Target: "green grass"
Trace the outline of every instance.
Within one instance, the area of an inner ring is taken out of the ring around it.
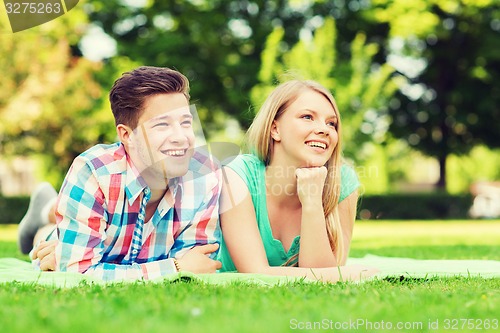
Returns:
[[[407,257],[419,259],[483,259],[500,260],[500,252],[498,248],[500,241],[500,220],[487,220],[467,221],[460,220],[456,221],[388,221],[358,222],[355,226],[350,257],[361,257],[368,253],[393,257]]]
[[[500,331],[491,327],[491,319],[500,320],[500,279],[461,278],[397,279],[376,280],[358,284],[346,284],[294,283],[272,287],[266,287],[237,283],[227,286],[208,285],[198,282],[120,284],[109,287],[85,285],[69,289],[53,288],[14,283],[0,284],[0,331],[5,332],[206,332],[287,332],[295,330],[349,332],[454,332]],[[500,221],[446,222],[415,222],[361,222],[356,225],[351,256],[359,257],[369,253],[398,257],[462,259],[478,258],[500,260],[498,249]],[[0,257],[27,258],[17,253],[14,227],[1,227],[0,232]],[[397,329],[398,322],[407,325],[407,329]],[[474,319],[467,322],[460,319]],[[339,328],[342,324],[348,327]]]
[[[18,249],[17,242],[17,225],[0,225],[0,258],[5,257],[13,257],[24,260],[29,261],[29,257],[27,255],[23,255]]]

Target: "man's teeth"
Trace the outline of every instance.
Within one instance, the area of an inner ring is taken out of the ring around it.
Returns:
[[[312,147],[318,147],[324,149],[326,149],[326,144],[321,142],[307,142],[307,146],[308,145]]]
[[[185,150],[169,150],[171,151],[167,151],[166,154],[170,156],[181,156],[185,154]]]

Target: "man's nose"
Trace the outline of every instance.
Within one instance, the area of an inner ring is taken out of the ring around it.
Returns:
[[[170,135],[168,136],[168,140],[173,143],[183,143],[188,140],[184,130],[180,124],[174,124],[173,126],[172,124],[172,129]]]

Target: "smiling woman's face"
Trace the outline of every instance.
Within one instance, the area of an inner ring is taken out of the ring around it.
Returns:
[[[288,164],[297,167],[314,167],[323,166],[332,155],[338,142],[338,134],[336,129],[338,121],[337,114],[329,100],[320,93],[310,89],[306,89],[299,96],[278,119],[274,121],[271,131],[271,135],[274,141],[273,154],[271,161],[278,158]]]

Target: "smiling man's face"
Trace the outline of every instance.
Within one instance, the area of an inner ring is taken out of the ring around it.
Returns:
[[[186,175],[193,152],[195,137],[193,129],[193,117],[186,97],[180,93],[160,94],[149,97],[144,106],[144,110],[139,119],[137,127],[130,136],[130,140],[125,145],[132,161],[142,175],[148,179],[169,179]]]

